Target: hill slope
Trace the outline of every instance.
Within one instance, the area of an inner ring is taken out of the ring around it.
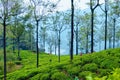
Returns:
[[[112,80],[116,80],[118,79],[113,79],[117,77],[119,80],[120,76],[120,56],[120,49],[110,49],[108,50],[99,52],[90,54],[85,54],[81,56],[80,55],[76,56],[74,56],[74,59],[71,63],[69,57],[70,56],[61,56],[61,60],[60,64],[58,61],[58,57],[54,55],[44,54],[40,54],[39,59],[39,68],[36,68],[36,54],[32,52],[28,51],[21,51],[21,53],[22,61],[11,61],[11,63],[14,62],[16,66],[10,66],[15,68],[18,67],[20,68],[15,70],[14,70],[8,73],[7,76],[7,80],[72,80],[76,79],[82,80],[86,80],[86,78],[90,78],[87,80],[89,80],[92,78],[94,78],[96,80],[107,80],[107,78],[112,78]],[[3,75],[1,75],[0,78],[0,80],[2,80],[3,79]],[[113,71],[113,74],[109,74],[112,72]],[[13,64],[10,64],[7,66],[11,65]],[[115,70],[114,72],[113,70],[114,68]],[[108,76],[110,77],[105,77]],[[97,78],[100,77],[102,78]],[[117,74],[118,72],[118,76]],[[115,75],[116,73],[116,77]]]

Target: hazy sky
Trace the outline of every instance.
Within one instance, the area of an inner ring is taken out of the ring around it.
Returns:
[[[71,2],[70,1],[72,0],[61,0],[61,1],[58,6],[58,10],[66,10],[71,8]],[[74,3],[76,9],[77,7],[81,9],[84,9],[90,7],[85,4],[90,2],[90,0],[74,0],[75,5]],[[103,3],[104,1],[105,0],[100,0],[100,3]],[[77,6],[76,7],[76,5],[77,5]]]

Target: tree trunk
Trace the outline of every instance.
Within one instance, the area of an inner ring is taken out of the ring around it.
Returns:
[[[6,80],[6,72],[7,74],[6,65],[6,19],[4,17],[3,25],[4,29],[3,34],[3,44],[4,56],[4,80]]]
[[[45,51],[45,33],[43,37],[43,41],[44,53]]]
[[[93,36],[94,27],[93,22],[94,24],[94,9],[91,9],[91,54],[94,50],[94,34]]]
[[[109,48],[111,48],[111,37],[109,37]]]
[[[39,22],[40,21],[36,20],[36,28],[37,26],[36,31],[36,46],[37,58],[37,65],[36,65],[38,69],[39,63],[39,54],[38,41],[38,30]]]
[[[70,55],[70,59],[72,62],[73,58],[73,44],[74,32],[74,9],[73,0],[71,0],[71,10],[72,10],[71,14],[72,12],[71,17],[71,44]]]
[[[30,42],[31,40],[30,45],[30,50],[34,49],[33,48],[33,44],[32,46],[33,42],[32,44],[33,41],[32,36],[32,32],[30,33],[31,37],[30,35]]]
[[[32,44],[32,37],[31,39],[32,35],[31,32],[32,34],[32,30],[30,28],[29,36],[29,40],[30,46],[29,44],[29,49],[32,50],[32,46],[31,48]]]
[[[115,27],[116,19],[113,19],[114,23],[113,30],[113,48],[115,48]]]
[[[20,37],[17,38],[17,44],[18,42],[17,46],[18,44],[18,60],[21,60],[20,53]]]
[[[61,35],[59,30],[59,34],[57,35],[59,35],[58,40],[58,58],[59,56],[58,61],[59,63],[60,61],[60,49],[61,39],[60,41]]]
[[[76,26],[76,55],[78,55],[78,26]]]
[[[101,39],[99,42],[99,52],[101,49]]]
[[[56,40],[55,41],[55,56],[56,54],[57,45]]]
[[[12,45],[13,43],[12,50],[13,48],[13,53],[15,53],[15,39],[13,37],[12,41],[13,41]]]
[[[50,43],[50,54],[52,54],[52,45]]]
[[[105,10],[105,44],[104,48],[106,51],[107,45],[107,10]]]
[[[88,30],[87,28],[86,40],[86,53],[88,53]]]

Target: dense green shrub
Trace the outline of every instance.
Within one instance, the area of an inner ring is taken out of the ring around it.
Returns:
[[[40,79],[42,75],[42,73],[40,73],[36,75],[29,79],[32,80],[40,80]]]
[[[51,78],[53,80],[69,80],[69,79],[66,74],[65,74],[62,72],[57,72],[53,74]]]
[[[100,67],[104,69],[111,69],[119,67],[119,59],[116,57],[109,56],[111,57],[107,57],[102,63],[101,61]]]
[[[74,59],[71,64],[69,57],[70,56],[61,56],[61,61],[62,62],[58,63],[58,59],[57,56],[44,54],[40,54],[40,61],[39,68],[36,68],[36,54],[34,54],[29,51],[21,51],[21,55],[22,59],[21,61],[16,61],[16,59],[14,59],[18,56],[15,57],[16,54],[8,54],[9,58],[7,61],[8,61],[7,66],[8,64],[9,69],[13,67],[14,65],[17,67],[21,66],[20,64],[22,64],[22,68],[13,72],[8,73],[7,76],[7,80],[74,80],[75,78],[75,76],[82,80],[86,80],[86,75],[88,80],[95,77],[93,76],[103,77],[97,80],[107,79],[109,77],[114,80],[113,74],[117,77],[119,78],[116,72],[112,74],[113,75],[109,74],[114,68],[120,67],[120,49],[109,49],[111,50],[107,50],[91,54],[87,54],[80,56],[74,56]],[[3,64],[3,59],[0,55],[1,60],[2,59],[0,65]],[[3,72],[3,65],[0,68],[1,72],[0,73]],[[0,75],[0,79],[1,80],[2,80],[2,75]],[[49,59],[53,59],[52,60],[50,63]],[[108,80],[110,80],[109,78]],[[13,58],[10,58],[11,57]]]
[[[106,75],[107,75],[113,70],[109,69],[98,69],[98,76],[101,76],[99,77]]]
[[[61,70],[62,69],[63,69],[64,64],[60,63],[61,64],[58,64],[55,66],[56,68]]]
[[[68,73],[69,74],[73,77],[78,76],[78,75],[80,71],[80,67],[78,66],[74,67],[73,67],[67,71]]]
[[[87,71],[96,72],[98,68],[97,64],[93,63],[89,63],[89,64],[84,65],[82,68],[83,71]]]
[[[80,66],[83,62],[79,60],[74,60],[73,63],[74,66]]]
[[[80,72],[78,78],[79,76],[80,80],[86,80],[86,76],[91,75],[89,74],[93,74],[89,71],[82,71],[84,72]]]
[[[81,57],[81,61],[82,61],[80,65],[84,66],[83,65],[93,62],[92,61],[92,59],[91,54],[86,54],[88,55],[84,55]]]
[[[50,80],[50,74],[49,73],[45,73],[41,75],[40,80]]]
[[[109,76],[104,76],[101,78],[95,77],[94,80],[120,80],[120,68],[115,69],[112,73],[112,74],[107,75]]]

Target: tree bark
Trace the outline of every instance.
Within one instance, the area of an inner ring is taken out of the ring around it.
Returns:
[[[70,55],[70,59],[72,62],[73,58],[73,44],[74,32],[74,9],[73,0],[71,0],[71,10],[72,10],[71,14],[72,12],[71,17],[71,44]]]
[[[76,26],[76,55],[78,55],[78,26]]]
[[[15,53],[15,39],[13,37],[12,41],[13,41],[12,45],[13,43],[12,50],[13,48],[13,53]]]
[[[56,40],[55,41],[55,56],[56,54],[57,45]]]
[[[89,33],[87,28],[86,40],[86,53],[88,53],[88,33]]]
[[[20,53],[20,37],[17,38],[17,44],[18,42],[17,46],[18,44],[18,60],[21,60]]]
[[[91,54],[94,50],[94,34],[93,36],[94,26],[93,24],[94,20],[94,9],[91,9]]]
[[[3,44],[4,56],[4,80],[6,80],[6,72],[7,74],[6,65],[6,19],[4,17],[3,24],[3,28],[4,26],[3,30],[4,28],[3,33]]]
[[[115,48],[115,27],[116,19],[113,19],[114,23],[113,30],[113,48]]]
[[[104,48],[106,51],[107,45],[107,10],[105,10],[105,44]]]
[[[39,22],[40,21],[36,20],[36,28],[37,26],[36,31],[36,47],[37,59],[37,65],[36,65],[38,69],[39,63],[39,54],[38,41],[38,30]]]
[[[59,59],[58,57],[58,62],[60,62],[60,46],[61,40],[60,39],[61,35],[60,34],[60,30],[59,32],[58,36],[59,34],[58,41],[58,55]]]

